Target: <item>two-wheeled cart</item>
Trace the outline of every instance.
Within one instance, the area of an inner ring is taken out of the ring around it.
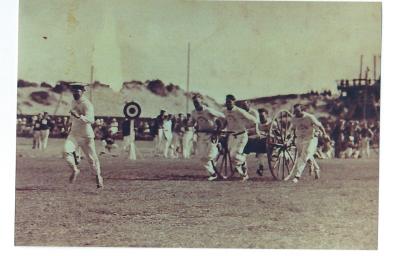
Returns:
[[[248,142],[245,148],[244,152],[248,154],[251,153],[256,153],[261,155],[261,157],[267,157],[268,165],[270,171],[273,178],[279,181],[284,180],[287,176],[291,175],[293,169],[294,169],[297,156],[297,149],[295,143],[295,134],[291,123],[292,115],[288,110],[283,110],[276,113],[267,132],[257,138],[249,138]],[[215,169],[218,175],[226,179],[235,175],[235,170],[228,148],[228,140],[229,136],[234,136],[233,132],[227,131],[222,131],[218,133],[219,147],[219,154],[214,162]]]

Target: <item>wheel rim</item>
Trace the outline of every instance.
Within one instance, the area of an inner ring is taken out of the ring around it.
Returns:
[[[287,110],[283,111],[279,111],[275,116],[272,122],[269,135],[270,136],[268,160],[269,167],[272,175],[276,180],[283,180],[293,173],[292,172],[295,167],[296,160],[297,154],[297,149],[294,142],[294,131],[292,127],[291,120],[291,114]]]

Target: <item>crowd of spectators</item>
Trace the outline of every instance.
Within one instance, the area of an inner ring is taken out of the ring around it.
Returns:
[[[321,138],[319,140],[318,145],[317,156],[320,158],[369,158],[371,155],[371,150],[378,150],[379,146],[379,120],[368,120],[364,121],[354,120],[349,120],[339,119],[335,120],[331,119],[327,119],[321,120],[328,134],[330,135],[331,141],[327,141]]]
[[[43,112],[36,115],[22,115],[17,118],[16,131],[18,137],[35,137],[35,130],[48,129],[49,131],[49,137],[56,138],[66,138],[68,133],[69,125],[69,117],[65,116],[52,116],[48,115],[48,127],[40,127],[39,123],[43,116]],[[110,134],[116,139],[122,139],[122,125],[124,118],[108,118],[97,118],[93,126],[96,138],[99,139],[105,137],[105,134]],[[151,133],[150,128],[151,120],[139,120],[135,120],[135,132],[138,139],[151,139]]]
[[[67,133],[69,117],[63,117],[59,116],[55,117],[48,115],[48,127],[40,127],[40,122],[44,114],[40,113],[38,115],[26,116],[21,116],[17,118],[17,136],[27,137],[34,136],[34,131],[36,130],[49,129],[50,133],[50,137],[66,137]]]
[[[329,117],[320,119],[331,138],[331,141],[327,141],[320,137],[316,156],[320,158],[368,158],[371,154],[371,150],[377,150],[379,147],[379,121],[375,120],[364,121],[354,120],[347,120],[338,118]],[[40,130],[49,129],[49,136],[55,138],[64,138],[68,135],[69,117],[63,116],[56,116],[52,117],[46,114],[47,118],[47,126],[40,125],[40,122],[43,118],[43,113],[33,116],[21,116],[17,118],[17,136],[33,137],[35,146],[35,137],[39,138]],[[122,139],[122,124],[125,118],[97,118],[93,126],[96,138],[100,140],[108,136],[114,139]],[[136,139],[152,140],[157,134],[158,124],[156,119],[137,119],[135,122],[135,135]],[[174,124],[179,115],[168,114],[168,118],[172,123],[172,129],[175,125]]]

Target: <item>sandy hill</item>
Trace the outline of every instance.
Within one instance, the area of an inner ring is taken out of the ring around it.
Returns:
[[[112,90],[109,86],[96,81],[85,93],[88,98],[91,98],[95,108],[95,115],[100,116],[108,116],[123,117],[122,109],[125,103],[133,100],[140,104],[142,109],[142,113],[141,117],[153,117],[159,114],[160,109],[165,109],[168,113],[177,114],[186,112],[186,99],[189,99],[189,111],[193,111],[193,105],[191,102],[191,98],[194,93],[187,93],[178,86],[172,84],[166,85],[159,79],[144,82],[132,80],[124,83],[119,91]],[[72,95],[67,89],[68,82],[60,81],[57,85],[53,86],[46,83],[36,84],[22,80],[18,80],[18,113],[31,115],[46,111],[52,115],[68,115],[72,99]],[[271,115],[282,109],[290,110],[294,104],[299,103],[304,104],[309,112],[316,114],[317,117],[334,117],[345,114],[347,111],[345,104],[337,95],[331,95],[331,92],[325,91],[321,93],[312,92],[304,94],[298,94],[282,95],[254,98],[249,100],[254,108],[259,108],[263,107],[269,110]],[[210,107],[221,110],[223,105],[217,103],[213,98],[203,95],[205,101]]]
[[[95,109],[95,115],[100,116],[113,116],[118,117],[123,116],[122,109],[127,101],[135,101],[141,105],[142,111],[141,117],[153,117],[159,114],[160,109],[165,109],[169,113],[177,114],[186,112],[186,99],[191,99],[192,93],[187,94],[186,92],[175,85],[163,85],[160,80],[143,82],[137,81],[125,82],[119,92],[114,91],[109,86],[97,82],[85,93],[88,98],[91,98]],[[70,108],[70,103],[72,100],[72,96],[70,92],[57,86],[54,87],[45,83],[39,85],[32,83],[19,81],[18,86],[17,94],[18,113],[30,115],[45,111],[52,115],[68,115]],[[203,95],[205,101],[209,106],[220,110],[222,106],[217,103],[213,98]],[[189,100],[189,111],[193,111],[193,104]]]

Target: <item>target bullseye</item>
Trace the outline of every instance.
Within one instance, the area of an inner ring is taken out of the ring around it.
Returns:
[[[127,119],[128,118],[131,119],[139,117],[141,113],[141,108],[139,104],[135,102],[131,101],[133,102],[127,102],[123,109],[123,113]]]

